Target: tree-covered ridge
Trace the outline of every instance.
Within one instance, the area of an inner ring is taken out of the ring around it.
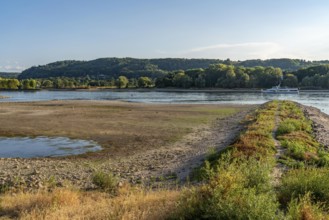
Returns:
[[[0,77],[5,78],[17,78],[20,74],[21,73],[15,72],[0,72]]]
[[[329,60],[319,61],[308,61],[300,59],[294,59],[283,58],[279,59],[274,59],[262,60],[258,59],[242,61],[237,63],[237,65],[247,67],[251,67],[260,66],[269,67],[271,66],[280,68],[285,71],[295,71],[299,69],[314,66],[326,64],[329,64]]]
[[[181,69],[185,70],[193,68],[205,68],[211,64],[220,62],[219,60],[201,59],[145,59],[123,58],[103,58],[90,61],[61,61],[41,66],[32,67],[22,72],[19,78],[38,78],[61,77],[84,77],[88,75],[92,78],[101,78],[108,79],[113,77],[116,78],[122,75],[131,78],[138,78],[142,76],[148,76],[146,77],[156,78],[163,75],[169,71]]]
[[[244,67],[254,67],[259,66],[280,68],[284,71],[294,71],[299,69],[322,64],[329,64],[329,61],[309,61],[294,59],[280,59],[258,60],[235,61],[212,59],[191,59],[175,58],[153,59],[118,58],[101,58],[96,60],[86,61],[60,61],[41,66],[34,66],[22,72],[19,77],[20,79],[33,78],[67,77],[83,77],[88,76],[94,79],[104,79],[117,78],[122,75],[128,78],[138,78],[144,76],[152,78],[157,78],[163,76],[171,71],[195,69],[200,68],[204,69],[213,64],[223,64]]]

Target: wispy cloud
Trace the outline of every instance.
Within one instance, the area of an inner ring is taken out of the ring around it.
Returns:
[[[6,60],[4,65],[0,65],[0,71],[7,72],[19,72],[24,71],[22,70],[26,69],[26,67],[22,65],[20,65],[18,61],[10,61]]]
[[[229,44],[218,44],[209,46],[201,47],[194,48],[189,51],[195,52],[208,50],[217,49],[223,49],[242,48],[248,48],[271,47],[275,47],[279,46],[275,43],[269,42],[249,42],[245,43]]]
[[[181,55],[188,57],[204,57],[224,59],[228,58],[237,60],[238,59],[265,59],[275,57],[280,54],[281,56],[282,46],[277,43],[271,42],[244,42],[246,43],[223,44],[219,44],[207,46],[193,48],[181,53]]]

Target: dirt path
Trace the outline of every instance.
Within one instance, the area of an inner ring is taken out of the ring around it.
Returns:
[[[272,136],[274,140],[276,149],[277,151],[275,155],[276,161],[278,161],[279,158],[283,156],[286,150],[286,149],[282,147],[280,142],[276,137],[278,127],[280,123],[280,118],[279,114],[281,105],[280,103],[275,114],[275,125],[274,129],[272,133]],[[281,163],[277,162],[276,165],[273,170],[272,174],[273,180],[273,185],[276,186],[280,183],[280,180],[282,176],[286,169],[286,166]]]

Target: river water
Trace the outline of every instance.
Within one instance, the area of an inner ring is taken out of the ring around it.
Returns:
[[[329,92],[325,91],[309,92],[303,91],[298,94],[293,94],[289,95],[285,94],[273,95],[267,94],[263,94],[259,92],[163,92],[149,91],[145,92],[135,91],[118,91],[108,90],[86,91],[52,91],[42,90],[40,91],[29,92],[23,91],[4,91],[0,92],[0,95],[10,97],[5,99],[0,99],[0,102],[45,101],[48,100],[119,100],[132,102],[155,103],[184,103],[207,104],[219,104],[223,103],[246,104],[260,104],[275,99],[295,101],[305,105],[316,107],[327,114],[329,114]]]

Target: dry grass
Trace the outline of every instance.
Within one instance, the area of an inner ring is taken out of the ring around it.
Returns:
[[[81,192],[68,189],[57,189],[51,192],[25,193],[20,193],[13,195],[9,194],[1,197],[1,215],[3,219],[7,218],[28,219],[45,219],[49,220],[56,219],[167,219],[175,207],[179,195],[179,191],[173,190],[147,191],[139,189],[130,189],[121,189],[121,193],[116,197],[111,197],[107,194],[98,192]]]

